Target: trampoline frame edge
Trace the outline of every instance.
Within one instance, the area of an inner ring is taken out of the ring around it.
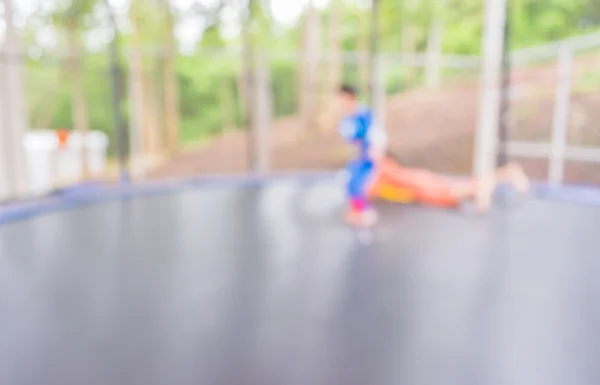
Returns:
[[[236,188],[255,187],[278,181],[293,180],[302,183],[311,183],[328,180],[337,174],[333,172],[311,172],[309,173],[277,174],[266,176],[205,176],[193,178],[160,180],[148,182],[109,184],[77,184],[37,198],[11,202],[0,206],[0,226],[48,213],[66,210],[93,204],[99,204],[104,202],[163,195],[188,190],[193,190],[205,188],[215,188],[232,187]]]
[[[34,217],[43,214],[71,209],[104,202],[162,195],[189,190],[230,187],[238,188],[262,186],[269,183],[290,180],[302,183],[311,183],[329,180],[335,178],[336,172],[308,172],[302,173],[275,174],[267,176],[206,176],[182,179],[172,179],[160,181],[118,184],[79,184],[36,199],[0,205],[0,226]],[[546,183],[534,183],[532,191],[535,198],[566,203],[600,206],[600,187],[591,185],[550,185]]]

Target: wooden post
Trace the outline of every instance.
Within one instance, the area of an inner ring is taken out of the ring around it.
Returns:
[[[319,21],[318,14],[311,2],[308,3],[306,14],[304,28],[304,33],[303,50],[301,59],[302,74],[301,79],[300,112],[305,130],[316,131],[317,127],[318,97],[318,78],[319,56]]]

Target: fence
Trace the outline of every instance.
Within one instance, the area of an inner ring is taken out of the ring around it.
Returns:
[[[129,137],[129,166],[134,179],[150,179],[208,174],[244,174],[256,165],[270,172],[335,169],[343,166],[349,155],[345,145],[337,136],[334,123],[328,115],[334,78],[366,87],[368,80],[368,55],[360,52],[345,52],[340,57],[322,56],[314,65],[316,73],[308,88],[302,74],[301,58],[295,52],[263,52],[259,84],[266,85],[247,112],[242,102],[251,85],[244,76],[240,55],[236,52],[208,52],[176,58],[177,151],[169,151],[170,107],[168,101],[168,57],[160,50],[147,50],[134,57],[132,52],[121,59],[124,82],[120,91],[124,97],[121,110]],[[600,79],[597,50],[600,46],[600,35],[596,34],[512,53],[509,138],[506,148],[510,156],[523,162],[531,175],[553,182],[600,183],[593,165],[600,162],[600,136],[597,129],[600,119],[598,114]],[[379,114],[390,134],[390,152],[404,164],[449,173],[471,173],[475,131],[477,124],[480,88],[479,57],[465,56],[383,53],[378,56],[381,71],[377,89]],[[8,55],[14,65],[22,65],[29,127],[36,129],[74,128],[76,99],[65,55]],[[117,136],[112,117],[111,100],[110,63],[106,51],[82,57],[82,81],[89,129],[106,132],[111,142],[109,167],[103,178],[114,181],[117,176],[116,148]],[[247,128],[246,113],[258,112],[260,125]],[[307,100],[315,105],[312,120],[305,119]],[[340,63],[340,73],[331,72],[331,61]]]
[[[542,70],[537,72],[537,76],[517,80],[513,95],[516,100],[518,92],[528,81],[530,89],[537,86],[537,92],[533,92],[529,99],[533,99],[542,109],[538,109],[538,118],[541,122],[536,130],[529,131],[527,136],[516,131],[512,136],[512,140],[506,144],[507,151],[511,156],[546,161],[547,175],[543,175],[538,168],[536,173],[539,178],[546,178],[552,184],[561,184],[565,181],[576,183],[600,183],[594,164],[600,163],[600,136],[598,132],[600,121],[596,106],[600,100],[597,95],[600,90],[600,52],[600,33],[547,45],[513,54],[512,59],[517,65],[523,67],[541,63]],[[513,102],[513,111],[527,103]]]

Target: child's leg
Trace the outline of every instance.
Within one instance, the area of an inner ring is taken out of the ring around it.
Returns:
[[[490,176],[479,180],[473,179],[469,181],[456,184],[453,188],[453,193],[459,201],[464,201],[473,199],[477,200],[478,211],[483,212],[488,210],[491,205],[493,194],[499,184],[511,184],[521,193],[526,192],[529,188],[529,180],[521,167],[515,163],[511,163],[504,167],[498,169]],[[478,197],[479,188],[483,189],[483,195]]]
[[[346,221],[354,225],[371,225],[375,218],[373,210],[366,198],[360,197],[351,197],[349,204],[349,209],[346,215]]]
[[[520,166],[513,163],[497,170],[490,176],[481,180],[473,179],[466,181],[456,181],[423,169],[401,167],[389,158],[380,164],[379,171],[382,177],[392,182],[396,187],[405,189],[414,193],[417,201],[424,204],[446,207],[455,207],[465,201],[477,198],[479,188],[483,189],[484,193],[477,203],[480,211],[486,211],[491,204],[493,194],[498,184],[511,183],[518,191],[527,191],[529,187],[528,179]]]
[[[369,226],[373,224],[376,219],[375,213],[368,198],[369,183],[371,182],[372,172],[371,170],[366,170],[356,169],[351,171],[349,181],[347,187],[347,193],[349,200],[349,209],[346,216],[346,220],[353,225],[360,225]]]

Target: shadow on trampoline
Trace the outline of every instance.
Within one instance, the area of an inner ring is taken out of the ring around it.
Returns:
[[[287,180],[259,185],[156,189],[142,194],[99,194],[93,199],[47,204],[44,216],[25,209],[20,221],[15,213],[0,228],[0,329],[2,333],[0,383],[13,385],[138,384],[352,385],[433,384],[598,384],[600,379],[595,359],[600,353],[598,337],[598,263],[600,207],[533,199],[493,210],[485,219],[455,212],[411,206],[381,205],[381,222],[373,231],[374,239],[368,246],[357,241],[356,233],[340,223],[342,197],[337,189],[325,183],[303,183]]]

